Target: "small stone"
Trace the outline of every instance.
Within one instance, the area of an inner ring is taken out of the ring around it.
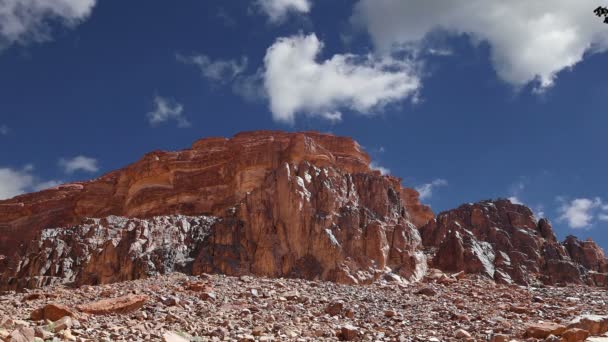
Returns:
[[[64,317],[52,323],[50,326],[55,333],[71,328],[73,326],[73,322],[71,317],[67,316]]]
[[[261,326],[257,326],[255,327],[254,327],[252,332],[253,336],[260,336],[264,334],[266,330],[265,327]]]
[[[529,312],[529,310],[527,307],[521,306],[511,306],[510,309],[510,311],[520,314],[524,314]]]
[[[429,286],[425,287],[423,287],[423,288],[415,292],[415,294],[420,295],[430,296],[434,296],[437,295],[437,291],[433,288]]]
[[[160,298],[162,303],[167,306],[178,306],[180,302],[179,298],[178,298],[174,296],[171,296],[167,297],[162,297]]]
[[[384,312],[384,316],[387,317],[391,318],[392,317],[396,316],[396,312],[393,310],[385,310]]]
[[[2,317],[0,317],[0,328],[4,328],[8,329],[13,327],[14,323],[14,321],[10,318],[6,316]]]
[[[71,330],[69,329],[65,329],[61,334],[63,336],[64,342],[65,340],[72,341],[76,341],[76,337],[72,335]]]
[[[42,299],[45,297],[44,294],[35,292],[36,293],[31,293],[24,295],[23,299],[21,300],[26,301],[30,301],[35,300]]]
[[[344,302],[342,301],[336,301],[331,303],[325,308],[325,312],[331,316],[334,316],[339,314],[343,312],[344,306]]]
[[[166,342],[188,342],[189,340],[173,332],[168,332],[163,334],[163,341]]]
[[[36,327],[34,328],[35,332],[35,336],[40,338],[43,340],[47,340],[52,338],[53,337],[53,333],[41,327]]]
[[[201,293],[199,297],[203,300],[208,301],[213,301],[217,299],[215,292],[211,291],[205,291]]]
[[[346,310],[344,315],[348,318],[353,319],[355,317],[355,313],[353,309],[351,308],[350,308]]]
[[[472,337],[470,333],[463,329],[458,329],[454,334],[455,337],[461,339],[471,338]]]
[[[342,326],[341,331],[341,336],[340,336],[342,340],[350,341],[355,340],[359,337],[359,332],[357,328],[351,325],[344,325],[346,326]]]
[[[295,300],[299,298],[299,294],[298,291],[289,291],[284,293],[280,296],[285,298],[288,300]]]
[[[491,336],[490,341],[491,342],[507,342],[511,339],[510,338],[508,335],[504,334],[495,334]]]

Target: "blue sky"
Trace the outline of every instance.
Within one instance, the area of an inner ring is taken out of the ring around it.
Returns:
[[[424,199],[437,212],[482,199],[512,197],[551,219],[561,239],[569,234],[592,238],[608,247],[608,184],[605,180],[608,158],[606,153],[608,118],[606,114],[608,27],[591,12],[598,4],[590,1],[511,1],[478,0],[445,2],[438,0],[252,0],[248,1],[194,0],[167,1],[9,0],[0,5],[0,197],[4,198],[69,181],[88,179],[131,163],[153,149],[175,150],[185,148],[200,137],[231,136],[240,131],[261,129],[314,130],[355,137],[373,157],[375,166],[403,178],[403,185],[423,189]]]

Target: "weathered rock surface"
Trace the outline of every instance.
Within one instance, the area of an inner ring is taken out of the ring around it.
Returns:
[[[288,133],[263,131],[238,134],[231,139],[215,138],[199,140],[190,149],[178,152],[152,152],[136,163],[92,181],[63,185],[53,189],[0,202],[0,253],[7,256],[0,264],[4,270],[0,280],[4,288],[33,287],[55,283],[96,284],[135,279],[176,270],[188,273],[219,272],[232,275],[251,274],[276,277],[282,276],[329,280],[344,283],[368,283],[388,273],[397,279],[416,280],[425,274],[426,262],[420,250],[420,237],[416,228],[423,225],[433,217],[431,209],[419,203],[417,191],[401,187],[399,179],[369,169],[369,158],[352,139],[317,133]]]
[[[532,284],[536,283],[555,284],[584,284],[602,286],[606,285],[608,262],[602,250],[592,241],[581,241],[569,236],[563,244],[558,242],[550,224],[545,218],[537,221],[529,208],[512,203],[508,200],[496,200],[463,205],[456,209],[441,213],[426,225],[420,228],[423,243],[430,255],[432,267],[451,272],[464,271],[468,273],[482,274],[502,283]]]
[[[76,285],[109,283],[137,279],[175,271],[190,272],[195,257],[204,240],[209,234],[215,219],[203,216],[199,217],[176,216],[145,219],[129,219],[122,217],[110,216],[103,219],[87,219],[80,225],[62,229],[45,229],[39,234],[38,238],[31,242],[26,253],[12,259],[7,269],[0,277],[0,288],[7,289],[34,288],[57,283],[68,283]]]

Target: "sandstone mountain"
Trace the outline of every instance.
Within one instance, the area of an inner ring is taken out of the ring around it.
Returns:
[[[52,189],[0,202],[0,254],[5,255],[2,280],[6,288],[47,284],[61,280],[97,283],[134,279],[147,273],[138,267],[147,267],[150,254],[160,259],[162,254],[179,248],[186,241],[196,244],[183,257],[197,260],[184,267],[194,272],[217,272],[234,275],[247,274],[316,278],[346,283],[368,283],[386,274],[414,281],[425,275],[426,265],[417,229],[434,217],[430,208],[419,203],[417,191],[401,187],[400,180],[370,169],[370,157],[351,139],[316,133],[288,133],[263,131],[239,134],[231,139],[211,138],[198,141],[189,149],[177,152],[152,152],[136,163],[88,182],[68,184]],[[169,229],[158,221],[181,222],[178,217],[126,222],[114,219],[91,222],[86,218],[103,218],[111,215],[143,219],[180,214],[200,217],[185,219],[205,222],[204,227],[195,223],[193,230],[205,235],[203,239],[184,228]],[[127,258],[134,266],[127,271],[121,268]],[[90,269],[98,273],[96,277],[89,276]],[[65,228],[50,232],[44,228]],[[168,259],[158,263],[172,263]]]
[[[13,289],[58,284],[100,284],[137,279],[178,271],[190,274],[215,273],[327,280],[347,284],[368,284],[380,278],[400,282],[418,281],[425,275],[428,265],[450,272],[480,273],[499,282],[526,284],[538,283],[555,284],[578,283],[604,286],[608,264],[602,250],[592,242],[569,237],[562,245],[558,242],[548,221],[535,219],[528,208],[502,200],[469,204],[435,216],[429,207],[421,204],[415,190],[402,187],[401,180],[370,168],[370,158],[353,139],[311,132],[295,133],[259,131],[238,134],[232,138],[209,138],[195,142],[190,149],[176,152],[153,151],[136,163],[88,182],[74,183],[0,202],[0,256],[0,289]]]

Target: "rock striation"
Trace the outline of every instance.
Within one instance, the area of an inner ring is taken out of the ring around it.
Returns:
[[[219,272],[231,275],[251,274],[274,277],[297,277],[358,284],[370,282],[387,275],[396,279],[417,280],[425,274],[426,264],[417,227],[424,225],[434,216],[430,208],[420,203],[416,190],[401,187],[401,179],[383,175],[369,167],[370,158],[353,139],[311,132],[297,133],[259,131],[238,134],[231,139],[211,138],[198,141],[189,149],[177,152],[152,152],[136,163],[88,182],[74,183],[0,202],[0,255],[6,256],[0,263],[1,280],[6,288],[32,287],[60,282],[80,284],[95,284],[135,279],[174,270],[190,273]]]
[[[571,235],[562,243],[558,242],[550,223],[545,219],[537,220],[530,209],[504,199],[495,201],[484,201],[473,204],[465,204],[456,209],[441,213],[427,224],[420,228],[423,243],[430,257],[430,265],[444,271],[482,274],[502,283],[533,284],[582,284],[606,286],[608,277],[608,262],[602,250],[592,241],[580,241]]]

